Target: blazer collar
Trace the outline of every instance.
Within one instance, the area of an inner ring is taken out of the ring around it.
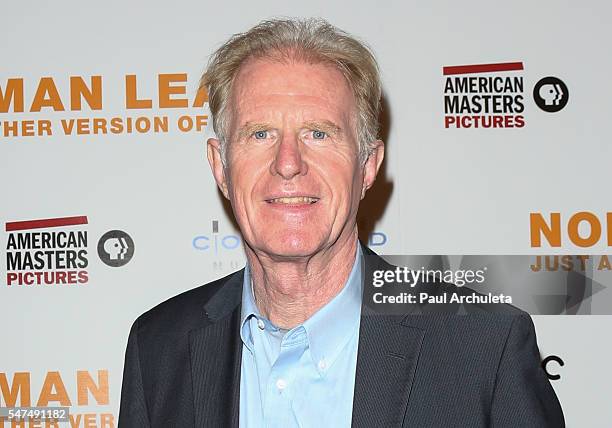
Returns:
[[[240,374],[242,347],[239,333],[240,319],[240,302],[244,269],[230,275],[226,281],[204,306],[202,315],[205,325],[189,332],[189,342],[195,422],[193,427],[204,428],[230,427],[239,428],[239,419]]]
[[[408,315],[385,315],[377,313],[362,301],[352,418],[352,427],[359,428],[378,426],[401,427],[407,408],[425,333],[422,329],[410,325]],[[244,268],[229,277],[212,298],[204,305],[204,326],[189,332],[195,420],[194,427],[215,427],[224,426],[237,428],[239,423],[240,375],[242,348],[240,333],[241,295],[244,272]],[[364,258],[362,277],[365,282],[372,276],[368,273],[374,269],[383,269],[389,264],[360,242]],[[365,300],[368,284],[363,283]]]
[[[377,313],[366,301],[371,295],[372,285],[368,283],[372,277],[372,270],[394,268],[362,243],[364,256],[363,295],[353,405],[352,428],[365,428],[375,426],[401,427],[405,416],[425,334],[424,330],[410,325],[411,315],[401,314],[394,315]]]

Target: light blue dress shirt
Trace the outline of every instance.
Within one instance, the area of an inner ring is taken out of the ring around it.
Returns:
[[[362,252],[358,244],[352,270],[346,283],[340,293],[302,324],[287,331],[277,327],[261,315],[254,301],[248,264],[245,270],[242,298],[241,327],[242,351],[240,393],[240,428],[350,427],[355,379],[362,294]]]

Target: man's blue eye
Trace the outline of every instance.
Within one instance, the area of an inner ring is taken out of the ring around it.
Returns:
[[[323,131],[315,130],[312,135],[314,139],[324,139],[326,135],[327,134]]]
[[[257,139],[263,139],[267,138],[267,131],[257,131],[254,133],[254,137]]]

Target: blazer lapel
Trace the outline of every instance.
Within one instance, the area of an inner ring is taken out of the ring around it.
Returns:
[[[385,427],[401,427],[407,407],[425,332],[421,329],[407,325],[405,316],[379,314],[362,303],[352,418],[352,428]],[[239,332],[243,270],[232,276],[209,301],[203,309],[203,326],[189,332],[191,372],[192,376],[196,427],[224,427],[239,428],[240,380],[242,345]],[[369,256],[364,264],[366,270],[374,268]],[[367,247],[363,246],[364,254],[374,255]]]
[[[401,427],[407,407],[425,332],[421,329],[402,324],[402,317],[378,315],[366,307],[362,307],[367,313],[362,315],[360,326],[357,362],[353,403],[352,428],[385,427]]]
[[[378,313],[362,302],[355,384],[353,403],[352,428],[385,427],[401,427],[405,416],[425,334],[424,330],[408,325],[406,315],[386,315]],[[370,277],[369,270],[382,267],[387,264],[364,245],[362,250],[366,256],[364,266],[364,280]],[[364,289],[369,285],[364,283]],[[364,292],[364,299],[368,295]]]
[[[239,417],[240,375],[242,346],[239,330],[241,307],[240,303],[244,270],[229,278],[228,282],[210,299],[203,309],[204,326],[191,331],[189,335],[191,368],[194,400],[195,427],[239,427]]]

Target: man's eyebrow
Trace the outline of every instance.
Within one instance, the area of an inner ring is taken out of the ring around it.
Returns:
[[[314,120],[312,121],[308,121],[304,123],[304,126],[309,128],[323,131],[327,133],[336,135],[341,133],[342,129],[337,125],[335,123],[328,120]]]
[[[246,122],[236,131],[237,141],[241,141],[249,137],[254,133],[258,131],[269,130],[272,126],[271,124],[263,122]],[[320,130],[332,135],[336,135],[341,134],[342,130],[340,127],[333,122],[328,120],[313,120],[304,122],[302,126],[315,130]]]
[[[271,125],[267,123],[255,122],[247,122],[239,128],[236,133],[237,137],[237,141],[241,141],[253,134],[254,132],[266,130],[270,129]]]

